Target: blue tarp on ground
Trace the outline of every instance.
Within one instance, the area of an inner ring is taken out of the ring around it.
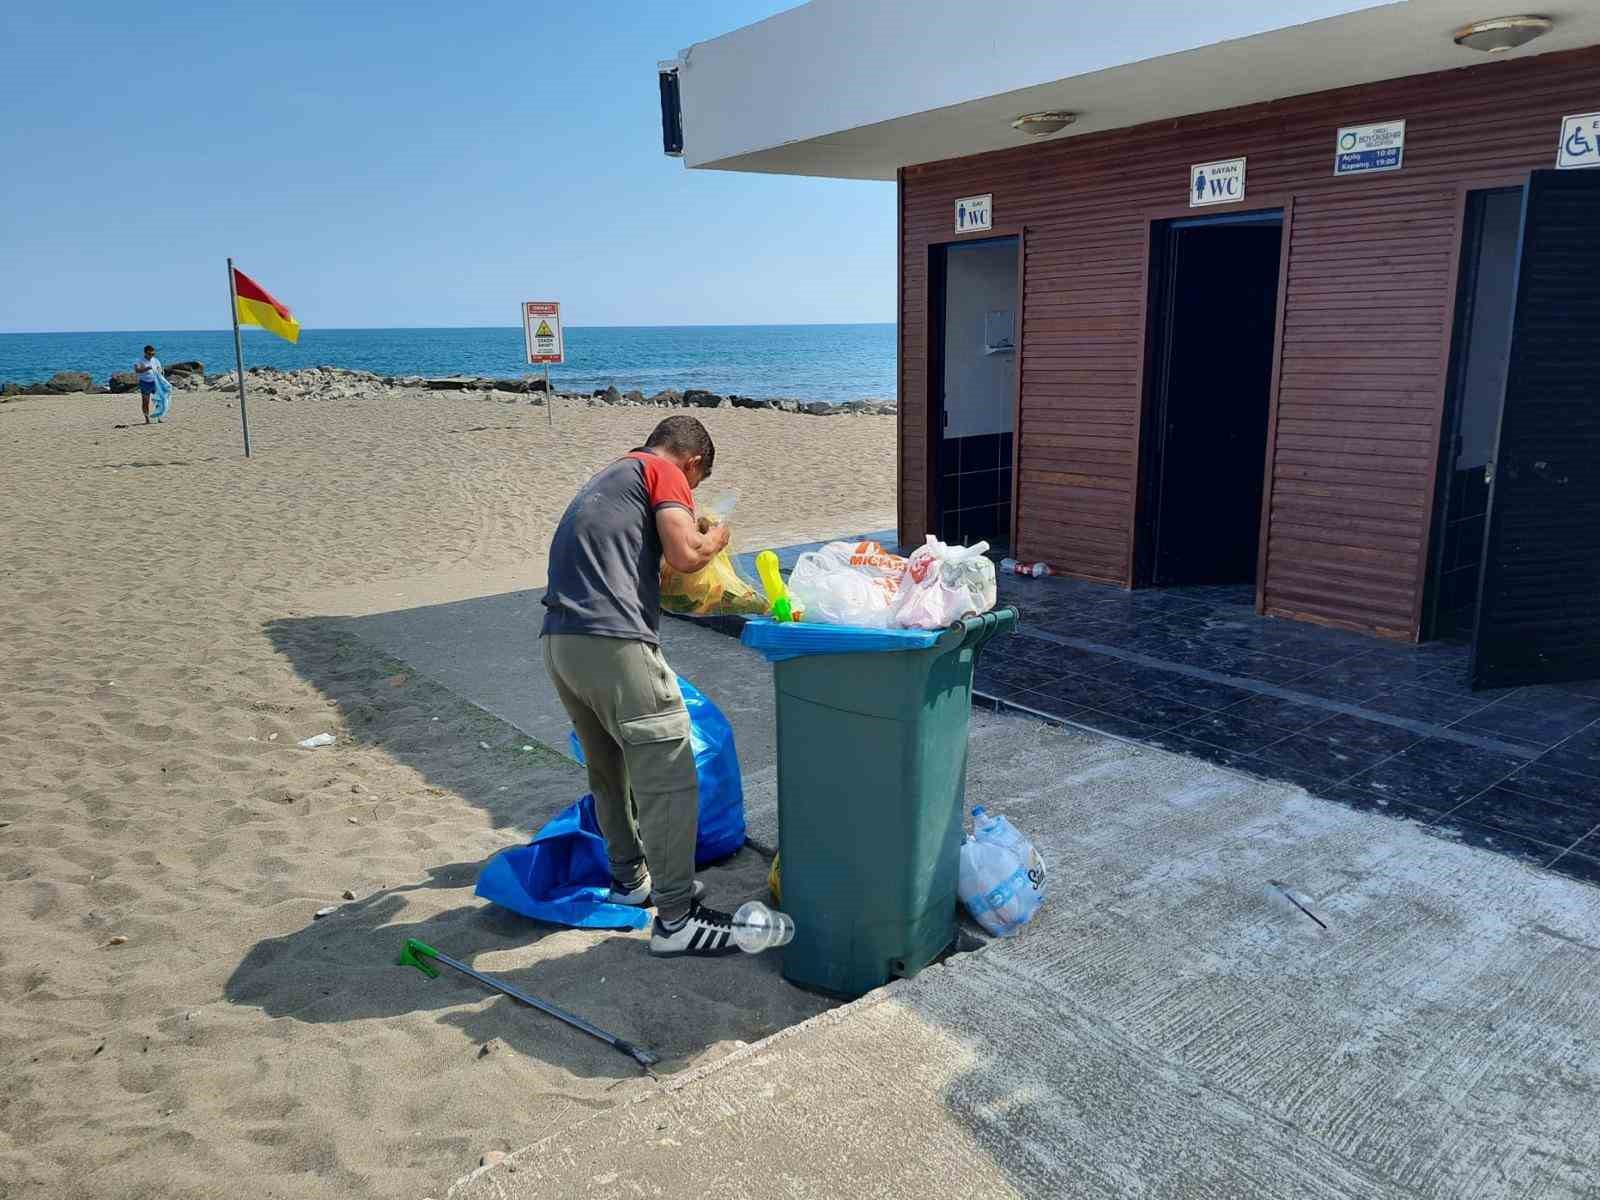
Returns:
[[[609,859],[595,816],[592,796],[586,795],[549,821],[528,844],[500,853],[482,868],[476,886],[476,895],[528,917],[580,928],[642,929],[650,920],[647,911],[607,902],[611,878]],[[724,859],[741,849],[746,835],[741,774],[732,729],[724,714],[690,682],[678,679],[691,720],[691,736],[698,778],[699,802],[696,853],[696,867]],[[573,736],[574,754],[582,762],[582,752]]]
[[[768,661],[775,662],[811,655],[919,650],[931,648],[945,630],[891,629],[828,625],[802,622],[778,622],[764,618],[746,621],[741,637],[742,643],[760,652]]]

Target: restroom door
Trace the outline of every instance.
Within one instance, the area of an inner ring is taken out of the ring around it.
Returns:
[[[1473,687],[1492,687],[1600,678],[1600,169],[1533,172],[1524,193],[1509,357],[1495,453],[1471,667]]]

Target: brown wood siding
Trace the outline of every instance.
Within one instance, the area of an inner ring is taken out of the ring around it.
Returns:
[[[1248,157],[1246,209],[1292,205],[1262,579],[1263,610],[1399,637],[1418,635],[1464,189],[1502,184],[1553,163],[1562,115],[1600,108],[1600,47],[1502,62],[904,169],[900,186],[901,538],[920,542],[928,514],[927,246],[950,238],[954,198],[993,192],[995,225],[1025,230],[1016,525],[1018,557],[1046,559],[1065,574],[1132,584],[1150,222],[1185,214],[1189,164],[1242,155]],[[1335,179],[1331,171],[1337,127],[1393,119],[1408,121],[1403,171]]]

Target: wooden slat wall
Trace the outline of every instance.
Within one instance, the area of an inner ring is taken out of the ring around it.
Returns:
[[[901,180],[901,539],[915,544],[925,531],[928,386],[925,293],[929,242],[949,240],[955,197],[992,191],[995,225],[1026,229],[1017,523],[1019,557],[1046,559],[1066,574],[1131,584],[1150,219],[1183,215],[1190,163],[1247,155],[1247,208],[1294,202],[1267,533],[1264,605],[1271,612],[1401,637],[1417,636],[1464,189],[1506,183],[1553,162],[1563,114],[1600,109],[1600,47],[1503,62],[904,169]],[[1338,126],[1404,118],[1408,122],[1404,171],[1365,177],[1332,177],[1333,140]]]

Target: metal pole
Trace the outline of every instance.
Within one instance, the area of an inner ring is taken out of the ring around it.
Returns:
[[[547,411],[547,423],[553,427],[553,397],[551,392],[549,363],[545,362],[544,369],[545,395]]]
[[[582,1018],[555,1005],[532,996],[493,977],[486,975],[416,939],[408,939],[399,961],[400,965],[416,966],[427,974],[438,974],[419,959],[434,959],[490,988],[557,1019],[609,1045],[632,1058],[647,1069],[659,1062],[658,1057],[650,1051],[600,1029]]]
[[[233,323],[233,331],[236,354],[236,372],[237,376],[245,458],[251,457],[251,448],[247,417],[245,380],[242,356],[242,345],[237,313],[233,259],[227,257],[228,285],[230,296],[229,308]]]

